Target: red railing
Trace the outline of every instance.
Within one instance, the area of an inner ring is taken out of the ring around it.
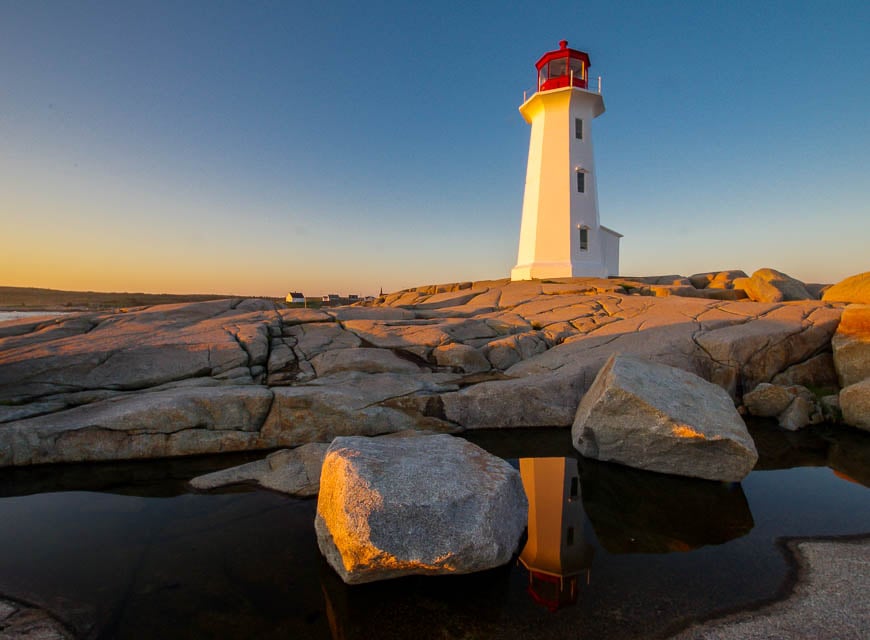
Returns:
[[[532,95],[538,91],[546,91],[571,86],[595,93],[601,94],[602,88],[602,80],[601,75],[590,79],[576,78],[575,78],[572,72],[569,76],[560,76],[544,80],[536,90],[525,90],[523,97],[524,102]]]

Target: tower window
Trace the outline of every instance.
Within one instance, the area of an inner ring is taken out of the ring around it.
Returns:
[[[581,171],[577,171],[577,189],[579,193],[585,193],[585,174]]]
[[[579,118],[575,118],[575,135],[576,139],[583,139],[583,120]]]
[[[579,230],[579,245],[580,251],[588,251],[588,227],[581,227]]]

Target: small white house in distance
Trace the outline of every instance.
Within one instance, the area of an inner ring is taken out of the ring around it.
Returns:
[[[329,294],[328,295],[324,295],[321,299],[322,304],[329,305],[341,305],[341,297],[337,294]]]
[[[289,303],[294,303],[305,304],[305,297],[302,293],[298,292],[291,292],[286,295],[285,301]]]

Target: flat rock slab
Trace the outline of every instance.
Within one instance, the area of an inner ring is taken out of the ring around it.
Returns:
[[[758,457],[754,443],[728,394],[722,389],[693,374],[671,367],[632,357],[614,355],[607,361],[578,407],[572,429],[573,446],[584,456],[657,472],[724,481],[739,481],[753,469]]]
[[[264,459],[210,473],[193,478],[190,482],[191,487],[200,490],[208,490],[243,483],[255,483],[264,488],[296,496],[312,496],[318,493],[322,463],[329,445],[325,443],[309,443],[296,448],[276,451]]]
[[[261,440],[260,429],[269,413],[273,398],[272,390],[252,385],[236,386],[228,385],[171,389],[122,396],[54,413],[0,425],[0,467],[50,463],[151,458],[264,448],[276,443]]]
[[[319,548],[335,571],[348,585],[417,574],[426,575],[468,573],[504,565],[511,559],[527,522],[528,504],[519,472],[505,461],[464,440],[447,435],[398,438],[338,437],[329,446],[323,465],[315,525]]]
[[[771,638],[787,638],[795,640],[816,640],[822,638],[836,638],[840,640],[864,640],[870,627],[870,600],[866,597],[870,584],[870,541],[866,540],[851,542],[798,542],[789,545],[800,567],[798,580],[793,592],[786,599],[758,611],[735,614],[719,620],[693,626],[674,636],[672,640],[767,640]]]

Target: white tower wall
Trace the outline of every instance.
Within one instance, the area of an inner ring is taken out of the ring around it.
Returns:
[[[511,272],[512,280],[582,276],[606,277],[618,273],[618,250],[619,234],[600,227],[592,135],[592,120],[605,111],[601,94],[570,86],[536,93],[520,107],[520,112],[531,127],[530,142],[517,264]],[[577,172],[585,173],[584,192],[578,192]],[[582,139],[575,136],[575,121],[582,120]],[[581,247],[581,228],[586,230],[586,247]]]

